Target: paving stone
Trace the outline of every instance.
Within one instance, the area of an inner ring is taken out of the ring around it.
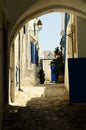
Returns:
[[[46,84],[32,87],[28,86],[23,87],[21,88],[25,90],[21,93],[19,92],[17,95],[14,103],[4,106],[3,107],[3,130],[86,130],[86,104],[80,105],[81,104],[74,105],[70,105],[69,102],[69,97],[68,92],[62,84]],[[40,96],[39,89],[42,89],[42,91],[45,86],[45,90],[44,91],[43,96]],[[24,98],[24,102],[23,100]],[[36,95],[38,96],[35,96]]]

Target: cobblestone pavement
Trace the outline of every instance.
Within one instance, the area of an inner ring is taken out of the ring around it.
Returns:
[[[74,104],[70,105],[69,102],[69,96],[67,91],[64,86],[65,85],[59,84],[51,84],[47,85],[40,85],[32,87],[23,87],[23,92],[18,92],[16,96],[15,102],[10,104],[3,107],[3,129],[1,130],[86,130],[86,104]]]

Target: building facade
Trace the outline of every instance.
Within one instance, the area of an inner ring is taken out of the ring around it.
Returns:
[[[64,40],[65,46],[65,84],[67,87],[68,90],[69,88],[69,78],[68,63],[68,59],[71,58],[78,58],[78,52],[77,37],[77,17],[71,14],[65,14],[65,34],[64,32],[65,38],[65,42]]]
[[[44,57],[45,58],[42,58],[43,69],[45,74],[45,83],[51,82],[52,81],[51,76],[51,62],[54,58],[54,53],[53,53],[50,51],[43,51]]]
[[[9,78],[9,103],[10,101],[14,102],[15,98],[15,94],[16,94],[18,90],[21,91],[23,91],[23,86],[27,86],[34,85],[38,83],[39,83],[38,73],[40,68],[40,62],[39,47],[38,36],[37,19],[34,19],[30,21],[23,26],[18,33],[11,48],[10,55],[10,61]]]

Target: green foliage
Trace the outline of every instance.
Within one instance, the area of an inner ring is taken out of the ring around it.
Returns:
[[[43,84],[45,80],[45,74],[43,70],[44,69],[40,69],[39,73],[38,71],[38,76],[40,80],[40,84]]]
[[[59,51],[59,47],[57,47],[56,49],[55,47],[54,54],[57,55],[58,55]]]
[[[57,66],[55,70],[55,72],[59,74],[60,75],[64,75],[64,62],[63,58],[62,49],[60,50],[58,46],[56,49],[55,47],[54,53],[56,57],[56,59],[54,59],[54,63],[58,65]]]
[[[64,66],[63,57],[64,56],[60,55],[61,56],[56,59],[58,66],[59,70],[58,68],[59,71],[59,74],[64,75]]]

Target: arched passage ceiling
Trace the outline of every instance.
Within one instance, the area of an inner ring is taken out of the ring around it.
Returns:
[[[85,19],[86,19],[86,0],[2,0],[0,6],[1,4],[1,7],[8,22],[10,26],[8,27],[10,27],[9,40],[13,41],[12,40],[13,38],[18,29],[26,22],[31,19],[39,16],[50,12],[58,11],[62,12],[60,11],[71,13],[77,15],[75,16],[79,16]]]

